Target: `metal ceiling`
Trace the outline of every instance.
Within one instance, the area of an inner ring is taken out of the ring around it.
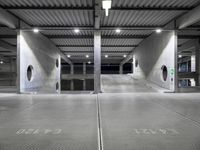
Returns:
[[[71,55],[70,59],[75,62],[88,61],[85,57],[86,53],[90,55],[91,60],[93,56],[93,47],[94,13],[94,0],[0,0],[0,6],[4,9],[13,14],[33,27],[38,27],[43,30],[39,31],[53,42],[67,55]],[[107,18],[105,15],[105,11],[101,11],[101,20],[102,48],[102,61],[120,63],[124,54],[128,54],[144,39],[154,32],[155,28],[164,26],[166,24],[170,21],[196,7],[200,2],[199,0],[112,0],[112,7]],[[1,39],[12,45],[17,45],[16,37],[11,36],[16,34],[16,32],[4,27],[0,27],[0,33]],[[188,38],[184,39],[184,34],[182,34],[183,37],[179,40],[179,44],[185,42]],[[78,27],[81,29],[79,33],[74,33],[73,28]],[[116,27],[123,30],[119,33],[115,32]],[[105,53],[111,57],[104,58]]]

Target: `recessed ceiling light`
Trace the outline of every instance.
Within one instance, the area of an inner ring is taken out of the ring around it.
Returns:
[[[179,58],[182,58],[182,55],[178,55]]]
[[[112,1],[110,0],[103,0],[102,2],[102,6],[104,10],[105,8],[106,16],[108,16],[109,10],[111,7],[111,5]]]
[[[5,63],[1,60],[0,63],[1,64]]]
[[[128,57],[126,56],[128,55],[123,55],[124,58]]]
[[[105,58],[108,58],[108,55],[105,55]]]
[[[116,33],[120,33],[122,31],[120,29],[116,29]]]
[[[67,55],[68,58],[72,57],[70,56],[72,55]]]
[[[76,33],[79,33],[81,31],[78,29],[74,29],[75,34]]]
[[[34,33],[38,33],[39,31],[39,29],[38,28],[34,28],[33,31]]]
[[[161,33],[162,31],[162,29],[156,29],[156,33]]]
[[[89,58],[89,55],[86,55],[86,58]]]
[[[91,61],[89,61],[88,64],[91,64]]]

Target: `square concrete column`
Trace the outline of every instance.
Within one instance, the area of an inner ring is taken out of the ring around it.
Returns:
[[[122,74],[123,74],[123,64],[120,64],[119,69],[119,73]]]
[[[70,86],[71,91],[75,90],[74,89],[74,81],[75,80],[71,79]],[[70,65],[70,74],[73,75],[74,73],[74,65],[72,65],[74,64]]]
[[[86,75],[86,63],[84,61],[83,66],[83,75]],[[86,88],[86,79],[84,79],[83,82],[83,89],[85,92]]]
[[[96,94],[101,92],[101,32],[97,30],[94,33],[94,93],[96,93]]]
[[[195,78],[196,87],[197,86],[199,86],[200,84],[200,59],[199,61],[200,57],[200,39],[197,39],[195,43],[196,43],[195,48],[195,54],[196,58],[195,56],[196,60],[195,58],[196,64],[195,68],[196,66],[196,74],[197,74]]]

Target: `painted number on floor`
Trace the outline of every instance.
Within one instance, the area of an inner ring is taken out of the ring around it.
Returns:
[[[134,129],[134,134],[141,135],[175,135],[180,133],[176,130],[174,129]]]
[[[15,133],[18,135],[23,135],[21,134],[26,135],[30,135],[45,134],[46,135],[47,134],[51,134],[56,135],[57,134],[61,134],[62,130],[63,129],[20,129]]]

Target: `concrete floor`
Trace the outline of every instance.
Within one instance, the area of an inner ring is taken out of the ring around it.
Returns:
[[[106,76],[103,77],[103,88],[108,92],[96,95],[86,93],[78,94],[46,95],[19,95],[10,93],[8,94],[0,94],[0,150],[96,150],[100,150],[100,146],[104,150],[200,150],[200,94],[196,93],[184,94],[162,93],[156,92],[152,89],[138,81],[132,81],[139,84],[132,84],[133,87],[130,86],[130,82],[126,81],[124,77],[117,76],[106,82]],[[127,89],[130,93],[124,93]],[[116,85],[112,86],[112,81]],[[115,93],[116,89],[120,93]]]
[[[53,150],[57,149],[62,150],[94,150],[99,148],[98,143],[99,139],[98,130],[98,125],[100,121],[100,128],[102,131],[102,143],[104,150],[173,150],[200,150],[200,94],[165,94],[159,93],[111,94],[106,94],[92,95],[87,94],[77,95],[31,95],[1,94],[0,97],[0,150],[40,150]],[[97,116],[98,109],[98,101],[99,103],[100,120],[99,121]]]

